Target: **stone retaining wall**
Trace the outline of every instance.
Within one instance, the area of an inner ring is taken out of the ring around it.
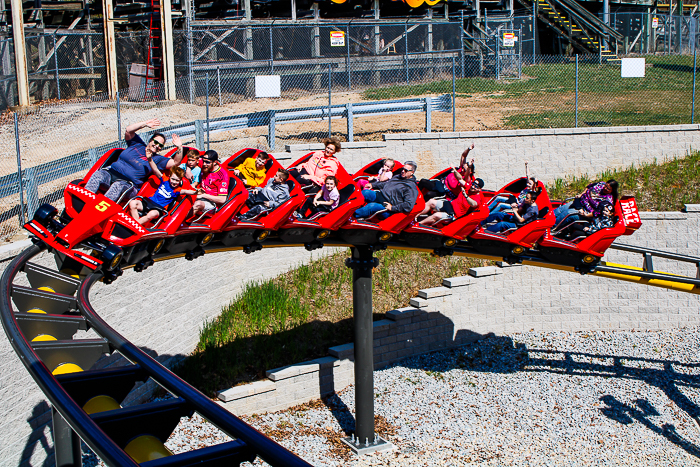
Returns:
[[[374,321],[374,344],[375,368],[380,368],[410,356],[465,344],[490,334],[537,331],[664,329],[700,324],[700,296],[692,294],[621,281],[531,266],[513,266],[499,262],[497,266],[473,268],[468,276],[443,279],[443,286],[420,290],[418,296],[410,300],[410,307],[389,311],[385,320]],[[353,343],[330,348],[328,357],[268,371],[268,380],[232,388],[219,393],[220,404],[237,414],[247,414],[281,410],[333,393],[354,383]],[[619,238],[619,242],[648,248],[699,256],[700,205],[689,205],[686,213],[642,213],[643,228],[631,236]],[[694,264],[655,259],[655,270],[694,275],[697,270]],[[609,249],[605,260],[635,266],[641,266],[641,256]]]

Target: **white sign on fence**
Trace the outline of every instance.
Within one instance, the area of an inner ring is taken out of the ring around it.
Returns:
[[[517,39],[514,33],[504,33],[503,36],[503,46],[506,47],[513,47],[515,46],[515,42]]]
[[[645,77],[645,58],[622,58],[621,65],[621,78],[633,78],[637,77],[641,78]]]
[[[280,76],[276,75],[262,75],[260,76],[255,76],[255,97],[259,98],[281,97],[281,91]]]
[[[652,20],[652,28],[656,29],[658,26],[659,22],[658,17],[654,17]]]
[[[341,46],[345,46],[345,33],[342,31],[331,31],[330,34],[330,44],[332,47]]]

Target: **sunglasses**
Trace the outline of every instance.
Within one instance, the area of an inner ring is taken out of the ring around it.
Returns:
[[[404,172],[411,172],[414,170],[410,169],[402,168],[401,171]]]
[[[213,162],[212,160],[206,159],[202,159],[202,163],[205,164],[212,164]]]
[[[152,142],[157,148],[162,149],[164,148],[164,144],[156,140],[152,140]]]

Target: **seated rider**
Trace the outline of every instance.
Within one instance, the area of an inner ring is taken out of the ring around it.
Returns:
[[[255,159],[251,157],[247,158],[232,171],[244,184],[245,188],[258,187],[264,182],[266,176],[266,171],[265,166],[270,157],[266,152],[259,152]]]
[[[182,180],[185,175],[185,171],[179,167],[173,167],[170,171],[169,177],[162,174],[154,162],[152,158],[147,156],[154,174],[162,180],[156,191],[151,197],[142,199],[137,198],[130,201],[128,206],[132,217],[137,220],[139,224],[143,225],[158,218],[162,211],[167,209],[168,205],[172,203],[179,194],[193,195],[197,192],[194,190],[181,190]],[[146,214],[141,216],[142,211]]]
[[[218,161],[218,153],[213,150],[207,150],[200,160],[202,181],[197,192],[197,199],[193,206],[193,215],[197,217],[206,211],[210,211],[215,209],[220,205],[226,202],[230,182],[228,173],[220,165]]]
[[[299,211],[301,218],[309,210],[311,211],[309,215],[310,216],[319,212],[330,212],[338,206],[340,199],[338,188],[337,190],[338,181],[335,176],[327,176],[324,185],[321,190],[313,197],[308,197],[305,203]]]
[[[590,219],[601,216],[600,205],[604,200],[614,206],[619,198],[618,193],[618,182],[612,179],[606,182],[590,183],[587,188],[572,201],[561,205],[554,211],[555,217],[555,221],[557,226],[566,218],[568,224],[583,218]]]
[[[312,192],[318,191],[323,184],[327,176],[331,175],[335,176],[340,166],[340,163],[335,155],[341,151],[341,145],[339,140],[335,138],[327,138],[322,141],[325,147],[324,151],[318,151],[314,152],[310,159],[306,162],[289,170],[290,175],[303,187],[312,186],[313,184]]]
[[[444,180],[437,180],[421,179],[417,186],[425,193],[425,199],[428,200],[437,197],[441,197],[445,196],[451,199],[456,199],[459,195],[461,191],[461,186],[470,186],[474,179],[475,175],[475,171],[474,158],[469,163],[467,160],[468,155],[475,147],[474,143],[461,154],[460,163],[456,170],[453,169]],[[458,183],[459,180],[465,180],[463,184]]]
[[[280,168],[274,177],[269,180],[265,187],[261,188],[253,188],[248,190],[249,194],[246,204],[250,208],[247,212],[241,215],[241,218],[246,219],[252,218],[264,211],[275,209],[290,198],[290,194],[289,187],[286,182],[289,177],[289,173],[287,170]]]
[[[387,210],[383,215],[384,219],[393,213],[407,213],[411,211],[417,200],[419,193],[414,174],[417,167],[416,163],[412,161],[406,161],[402,169],[401,173],[395,175],[389,180],[385,182],[375,182],[372,187],[379,191],[367,190],[363,190],[362,194],[367,204],[355,211],[355,218],[366,218],[377,212]]]
[[[191,149],[187,151],[186,157],[187,161],[179,166],[181,168],[185,171],[185,178],[189,180],[193,185],[199,183],[201,178],[201,169],[199,166],[199,160],[200,158],[199,151],[195,149]]]
[[[537,185],[537,181],[534,177],[530,177],[528,167],[528,161],[525,161],[525,170],[526,186],[517,196],[514,201],[508,202],[508,201],[513,199],[513,196],[508,194],[501,194],[493,198],[489,203],[489,212],[497,212],[508,209],[515,208],[523,201],[528,191],[534,190]]]
[[[564,239],[571,240],[578,237],[590,235],[604,228],[614,228],[615,222],[613,217],[614,213],[613,205],[604,200],[600,206],[602,216],[593,218],[592,221],[585,226],[577,223],[570,224],[565,233]]]
[[[126,129],[124,137],[128,147],[120,153],[117,160],[107,169],[96,170],[85,185],[85,189],[96,194],[102,184],[110,186],[104,196],[113,201],[117,201],[132,183],[134,188],[127,195],[131,198],[150,176],[152,172],[147,156],[149,153],[153,158],[154,162],[161,172],[179,165],[183,157],[182,143],[178,135],[172,134],[173,144],[177,147],[177,151],[173,159],[156,154],[165,146],[166,138],[162,133],[154,133],[146,144],[136,132],[144,127],[153,128],[160,126],[160,121],[155,119],[129,125]]]
[[[357,183],[361,190],[371,189],[371,183],[376,181],[383,182],[388,181],[393,175],[393,169],[395,165],[394,159],[388,158],[383,160],[383,164],[379,171],[376,177],[368,177],[367,179],[361,178]]]
[[[500,221],[495,224],[487,226],[486,230],[497,233],[506,230],[519,227],[537,218],[539,212],[536,200],[540,193],[539,191],[529,191],[523,201],[516,209],[512,209],[512,212],[503,211],[490,214],[483,223],[485,224],[495,220]]]
[[[483,180],[477,178],[469,187],[467,192],[463,187],[459,196],[454,200],[444,200],[432,199],[426,204],[426,208],[431,209],[435,212],[418,223],[430,226],[442,219],[449,216],[456,218],[462,217],[472,210],[478,207],[482,201],[481,189],[484,184]]]

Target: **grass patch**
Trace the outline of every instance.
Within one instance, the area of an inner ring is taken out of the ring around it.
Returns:
[[[652,125],[690,123],[691,115],[693,64],[693,56],[647,56],[646,60],[647,66],[644,78],[620,79],[620,66],[608,64],[583,63],[579,64],[579,126]],[[549,63],[522,67],[523,80],[499,80],[477,77],[457,79],[455,84],[458,106],[483,106],[486,99],[503,108],[502,128],[574,127],[575,97],[575,63]],[[452,79],[418,84],[367,89],[364,93],[364,98],[370,100],[452,93]]]
[[[264,378],[266,370],[325,356],[329,347],[353,341],[352,304],[352,271],[344,265],[344,259],[350,255],[347,250],[314,261],[267,281],[248,283],[232,303],[223,309],[221,315],[205,324],[200,334],[200,340],[196,350],[175,369],[177,374],[209,396],[214,396],[216,391],[242,383]],[[486,264],[483,260],[463,258],[437,258],[427,254],[397,250],[388,250],[377,254],[380,263],[373,276],[373,303],[375,320],[384,318],[384,311],[408,305],[408,301],[422,288],[440,285],[443,278],[466,274],[469,268]]]
[[[635,196],[639,209],[645,211],[678,211],[683,208],[685,204],[700,204],[700,152],[696,151],[684,157],[644,164],[621,169],[608,170],[592,178],[587,175],[557,180],[546,188],[552,199],[563,199],[580,194],[588,184],[594,181],[613,179],[617,180],[620,184],[623,194]]]

